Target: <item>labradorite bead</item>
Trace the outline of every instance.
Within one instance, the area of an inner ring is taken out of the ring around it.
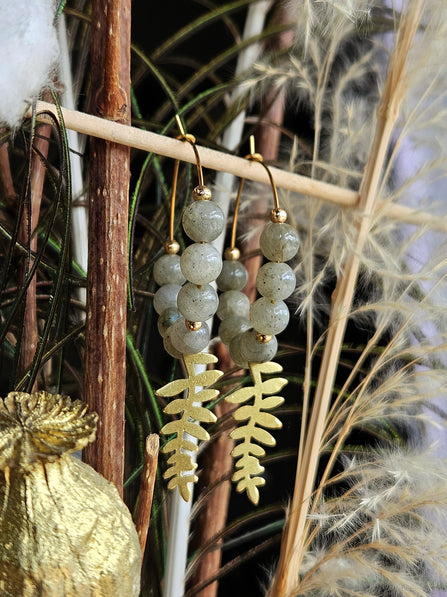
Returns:
[[[206,323],[202,323],[201,329],[194,331],[189,330],[186,326],[184,318],[179,318],[171,327],[172,331],[170,337],[174,348],[183,354],[193,354],[201,352],[208,345],[210,338],[210,330]]]
[[[195,284],[187,283],[181,289],[178,295],[177,300],[178,309],[187,320],[201,322],[205,321],[214,315],[218,306],[218,297],[216,292],[212,286],[208,284],[199,287]]]
[[[180,259],[182,273],[188,281],[198,285],[203,285],[215,280],[221,272],[222,266],[222,261],[220,253],[215,247],[208,243],[194,243],[186,248]]]
[[[164,337],[167,331],[171,326],[181,315],[177,308],[168,308],[163,311],[160,315],[157,324],[160,335]]]
[[[231,290],[221,294],[219,298],[219,305],[217,310],[217,314],[220,319],[223,320],[235,315],[244,317],[248,317],[250,309],[250,302],[247,296],[239,291]]]
[[[246,284],[248,279],[248,274],[244,265],[238,261],[223,260],[222,270],[216,281],[218,289],[222,291],[237,290],[242,290]]]
[[[154,308],[159,315],[166,309],[171,308],[177,308],[177,296],[182,286],[175,284],[166,284],[158,289],[154,296],[153,304]]]
[[[243,333],[240,340],[240,352],[242,358],[249,362],[264,362],[269,361],[275,357],[277,350],[277,340],[274,335],[269,342],[263,343],[258,341],[256,337],[256,330],[252,329]]]
[[[163,345],[165,350],[168,354],[174,358],[179,359],[182,357],[182,353],[175,348],[172,343],[172,325],[167,331],[163,338]]]
[[[185,233],[195,242],[211,242],[217,238],[222,232],[225,225],[225,217],[220,207],[212,201],[193,201],[185,210],[182,217],[182,222]]]
[[[230,316],[222,321],[218,329],[218,333],[222,342],[227,345],[229,345],[232,339],[236,336],[242,333],[251,328],[251,325],[249,321],[246,317],[238,316]]]
[[[258,272],[256,282],[256,286],[259,293],[264,297],[275,300],[283,300],[287,298],[293,293],[296,283],[296,278],[294,272],[288,264],[282,263],[270,262],[262,266]]]
[[[290,225],[285,223],[277,223],[269,222],[264,228],[260,238],[260,244],[261,250],[264,256],[271,261],[276,262],[284,262],[289,260],[296,255],[299,245],[299,241],[298,234],[294,228]]]
[[[250,310],[250,321],[255,330],[261,334],[274,335],[278,334],[286,328],[290,318],[289,311],[286,304],[282,301],[278,301],[272,302],[269,298],[261,297],[252,304]]]
[[[229,348],[229,353],[231,358],[238,367],[244,368],[248,368],[248,363],[246,359],[242,356],[241,351],[241,341],[243,334],[239,334],[233,338],[230,343]]]
[[[154,263],[153,275],[155,282],[160,286],[168,284],[176,284],[181,285],[186,281],[181,271],[180,264],[180,256],[176,254],[164,254]]]

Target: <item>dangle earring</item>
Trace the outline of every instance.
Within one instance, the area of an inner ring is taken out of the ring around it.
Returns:
[[[282,366],[271,361],[277,353],[277,341],[275,336],[286,328],[289,320],[289,311],[283,300],[293,293],[296,283],[294,271],[284,262],[292,259],[298,251],[299,241],[297,231],[286,222],[287,213],[280,208],[276,186],[269,168],[264,164],[262,156],[254,152],[254,138],[250,137],[251,151],[247,159],[260,163],[267,170],[274,198],[274,206],[270,214],[270,221],[265,227],[260,238],[261,252],[270,261],[260,268],[256,281],[256,287],[261,296],[250,307],[248,298],[241,291],[247,281],[247,273],[244,266],[238,262],[240,253],[235,244],[238,211],[244,180],[240,181],[235,207],[230,247],[225,252],[227,263],[217,281],[219,289],[224,291],[220,296],[217,314],[222,320],[218,331],[222,341],[228,345],[231,358],[240,367],[250,369],[254,385],[237,390],[225,399],[232,404],[244,404],[253,398],[253,403],[238,407],[233,413],[235,422],[246,421],[244,425],[237,427],[229,436],[235,440],[243,440],[232,450],[232,455],[236,460],[233,478],[238,492],[246,492],[250,500],[256,505],[260,499],[258,487],[266,484],[262,474],[264,470],[258,459],[266,453],[260,444],[275,446],[275,439],[267,429],[282,428],[282,422],[269,412],[281,404],[284,399],[276,395],[287,383],[286,379],[278,377],[262,381],[262,374],[282,372]]]
[[[209,344],[210,331],[206,321],[214,315],[218,306],[218,295],[211,284],[221,272],[222,262],[220,254],[211,243],[223,232],[225,219],[222,211],[212,200],[211,190],[204,184],[201,164],[194,137],[184,132],[180,119],[176,117],[181,134],[178,138],[191,144],[195,155],[198,175],[198,184],[192,191],[193,202],[184,210],[182,221],[184,231],[194,243],[188,246],[178,258],[179,246],[173,238],[174,207],[178,173],[178,162],[175,163],[171,197],[170,239],[165,245],[166,254],[157,261],[154,267],[155,280],[164,283],[154,296],[154,307],[160,315],[158,326],[168,353],[175,358],[182,358],[188,377],[169,383],[155,393],[166,398],[183,394],[165,407],[164,412],[171,415],[179,415],[177,419],[168,423],[161,429],[161,434],[174,435],[161,450],[165,453],[172,453],[167,462],[169,467],[163,476],[168,482],[168,489],[178,488],[181,495],[188,502],[191,498],[190,484],[199,480],[194,472],[197,466],[193,458],[199,440],[209,440],[209,433],[199,424],[216,422],[215,414],[200,404],[216,399],[218,390],[204,389],[213,384],[223,375],[219,370],[203,370],[208,364],[218,362],[214,355],[200,352]],[[202,370],[196,373],[196,365],[202,366]]]

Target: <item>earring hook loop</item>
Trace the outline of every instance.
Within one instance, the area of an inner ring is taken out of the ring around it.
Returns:
[[[195,156],[197,171],[198,180],[198,184],[202,186],[204,185],[203,173],[202,168],[200,157],[198,150],[196,146],[196,139],[193,134],[186,133],[184,127],[178,114],[176,114],[175,119],[180,132],[180,134],[177,139],[188,142],[192,146]]]
[[[274,203],[274,209],[272,210],[271,219],[275,218],[274,222],[280,216],[282,221],[284,217],[281,212],[285,213],[280,207],[276,185],[270,170],[263,160],[263,156],[255,151],[255,139],[253,135],[250,135],[249,141],[250,147],[250,153],[244,157],[245,159],[257,162],[261,164],[267,172],[273,193]],[[240,201],[245,179],[241,177],[236,197],[231,234],[230,249],[235,249],[237,224]],[[277,215],[280,211],[282,216]]]

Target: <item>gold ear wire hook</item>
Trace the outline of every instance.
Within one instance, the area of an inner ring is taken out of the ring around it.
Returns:
[[[264,164],[262,154],[255,152],[255,139],[253,135],[250,135],[249,140],[250,153],[245,158],[252,161],[255,161],[261,164],[267,172],[273,193],[275,207],[271,212],[270,219],[275,222],[285,222],[287,217],[286,212],[279,207],[279,202],[277,190],[274,180],[269,168]],[[228,257],[233,256],[233,258],[237,259],[235,251],[238,251],[235,245],[238,215],[242,190],[245,182],[245,178],[241,178],[236,196],[231,235],[230,246],[227,250]]]
[[[177,253],[180,247],[177,242],[174,238],[174,231],[175,209],[175,201],[177,185],[180,160],[176,160],[174,164],[174,169],[173,173],[171,193],[170,200],[170,209],[169,232],[169,241],[165,244],[165,248],[166,252],[170,253],[174,252]]]
[[[255,139],[253,135],[250,135],[249,141],[250,145],[250,154],[246,156],[245,155],[246,159],[260,163],[266,171],[268,175],[272,190],[274,199],[275,209],[278,210],[280,209],[278,195],[276,185],[270,170],[267,165],[263,161],[263,156],[260,154],[255,152]]]
[[[191,134],[186,133],[180,118],[176,113],[175,118],[180,134],[177,138],[181,140],[189,143],[192,147],[195,155],[197,170],[198,180],[198,184],[202,186],[204,185],[203,174],[202,167],[199,154],[196,145],[196,138]]]

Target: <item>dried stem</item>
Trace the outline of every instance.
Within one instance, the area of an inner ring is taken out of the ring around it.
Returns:
[[[126,378],[126,323],[127,245],[129,170],[130,147],[93,138],[91,142],[89,225],[89,262],[87,288],[87,322],[85,344],[85,397],[91,408],[99,414],[97,441],[86,449],[86,460],[97,470],[116,485],[122,496],[124,461],[124,421]],[[130,32],[131,6],[130,0],[94,0],[92,6],[91,88],[98,91],[93,99],[93,110],[104,118],[123,123],[130,123]]]
[[[140,488],[136,510],[135,519],[135,523],[141,547],[142,557],[144,556],[150,520],[156,474],[158,461],[159,445],[159,436],[156,434],[151,434],[146,438],[145,453],[145,459],[142,472]]]
[[[31,157],[30,174],[30,202],[24,204],[24,212],[21,216],[21,223],[18,240],[28,247],[31,254],[37,252],[37,237],[34,233],[38,224],[46,169],[42,159],[47,157],[49,148],[49,137],[51,133],[51,125],[46,124],[37,126],[34,141],[33,153]],[[37,278],[35,273],[28,283],[21,344],[18,366],[18,371],[21,376],[31,364],[35,355],[39,337],[37,315],[36,284]],[[30,264],[26,259],[20,273],[20,284],[25,282]],[[37,380],[28,391],[33,392],[37,390]]]
[[[301,465],[297,470],[296,483],[288,520],[283,535],[279,564],[269,593],[270,597],[282,597],[293,595],[298,582],[298,576],[303,557],[306,540],[305,529],[317,469],[322,438],[346,326],[352,304],[357,279],[360,266],[360,256],[368,234],[372,217],[376,208],[378,188],[392,133],[398,114],[402,97],[403,73],[408,53],[417,30],[423,6],[423,0],[415,0],[411,5],[400,27],[395,49],[389,66],[386,84],[380,104],[375,138],[365,170],[360,192],[359,214],[361,215],[355,247],[346,262],[332,298],[332,307],[327,338],[324,351]]]

